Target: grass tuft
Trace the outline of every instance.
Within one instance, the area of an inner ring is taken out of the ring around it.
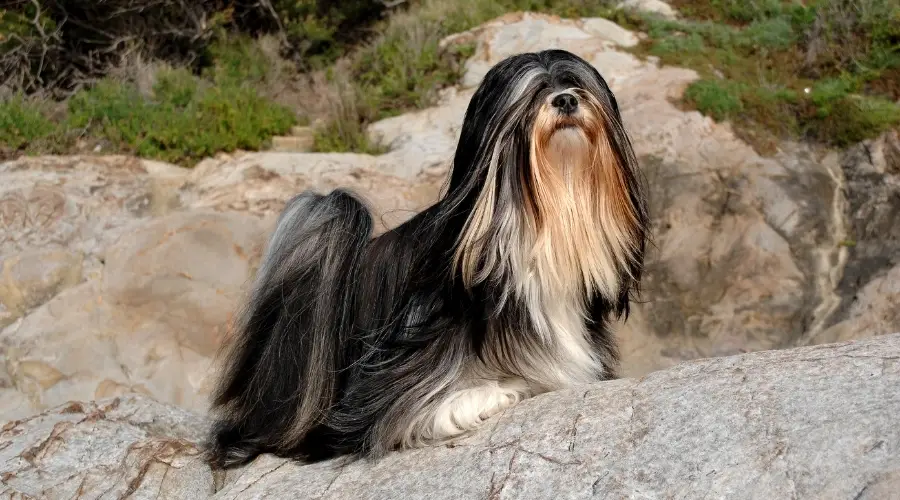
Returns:
[[[4,155],[4,151],[28,150],[37,145],[39,141],[56,133],[57,125],[46,116],[39,104],[27,99],[20,93],[10,98],[0,102],[0,156]]]
[[[263,99],[251,87],[225,83],[216,85],[198,78],[184,69],[164,70],[158,75],[151,97],[143,97],[134,84],[106,80],[74,96],[69,102],[68,127],[83,129],[88,136],[109,141],[116,150],[131,152],[142,156],[180,164],[189,164],[221,151],[233,151],[237,149],[262,149],[272,135],[286,133],[297,120],[291,111]]]

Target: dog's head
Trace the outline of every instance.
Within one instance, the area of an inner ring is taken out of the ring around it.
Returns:
[[[601,291],[608,299],[618,298],[630,282],[636,282],[642,264],[648,216],[636,158],[621,119],[616,99],[601,74],[585,60],[565,50],[551,50],[515,55],[500,62],[488,72],[468,105],[450,179],[448,197],[466,212],[466,224],[455,253],[463,281],[469,286],[489,278],[505,259],[506,267],[543,265],[541,279],[563,288],[575,280]],[[527,246],[517,258],[491,247],[518,244]],[[518,258],[535,262],[510,262]]]

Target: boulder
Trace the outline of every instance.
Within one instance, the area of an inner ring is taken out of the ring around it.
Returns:
[[[661,0],[624,0],[617,5],[617,8],[656,14],[667,19],[677,19],[677,12],[667,3]]]
[[[68,287],[99,276],[102,271],[104,249],[124,235],[133,222],[168,213],[177,203],[172,187],[180,184],[186,173],[183,169],[162,163],[121,156],[95,157],[57,157],[47,156],[0,163],[0,292],[0,328],[6,326]]]
[[[822,330],[809,332],[809,343],[825,343],[887,333],[900,329],[900,267],[900,160],[900,130],[893,130],[874,140],[866,141],[843,152],[841,161],[842,189],[847,195],[840,208],[843,218],[845,240],[841,242],[840,260],[834,268],[833,282],[837,284],[834,290],[833,313]]]
[[[225,472],[208,468],[199,455],[206,422],[200,416],[138,396],[124,396],[91,403],[72,402],[9,424],[0,429],[0,498],[134,498],[293,499],[372,499],[639,498],[759,498],[884,499],[898,492],[900,481],[900,332],[861,340],[685,362],[639,379],[622,379],[535,396],[495,416],[481,429],[451,445],[391,453],[377,462],[334,460],[309,465],[264,454],[246,466]]]
[[[0,333],[6,368],[13,385],[38,408],[53,407],[71,399],[92,400],[137,391],[186,408],[205,409],[205,385],[209,362],[220,346],[235,305],[251,271],[251,259],[260,254],[264,237],[257,219],[241,213],[219,213],[199,210],[174,213],[132,228],[131,235],[110,246],[104,254],[105,263],[102,278],[90,280],[64,291]]]
[[[194,442],[204,429],[204,420],[182,409],[139,396],[132,396],[93,402],[71,402],[26,419],[10,422],[0,429],[0,498],[85,499],[115,498],[164,499],[208,498],[216,491],[217,476],[200,457],[201,450]]]

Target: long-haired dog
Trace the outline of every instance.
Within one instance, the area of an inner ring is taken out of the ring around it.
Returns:
[[[282,212],[264,254],[246,307],[240,316],[213,399],[215,421],[207,447],[214,463],[225,467],[239,465],[264,452],[310,461],[337,456],[378,457],[391,450],[444,442],[467,433],[493,415],[532,395],[615,377],[619,356],[609,322],[628,315],[630,295],[641,279],[648,224],[646,201],[637,162],[615,99],[602,75],[583,59],[560,49],[511,56],[490,69],[469,103],[445,194],[437,203],[396,228],[372,238],[373,222],[368,207],[349,191],[336,190],[326,195],[307,192],[294,197]]]

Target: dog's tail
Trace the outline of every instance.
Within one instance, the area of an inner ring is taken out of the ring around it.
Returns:
[[[369,211],[358,198],[344,190],[336,190],[325,196],[308,192],[293,197],[280,215],[261,262],[246,305],[235,324],[234,335],[226,349],[223,369],[212,396],[212,408],[215,418],[207,446],[210,461],[221,467],[241,465],[261,453],[289,450],[313,427],[325,418],[336,397],[339,371],[347,365],[340,347],[349,341],[353,320],[346,312],[354,276],[373,225]]]

